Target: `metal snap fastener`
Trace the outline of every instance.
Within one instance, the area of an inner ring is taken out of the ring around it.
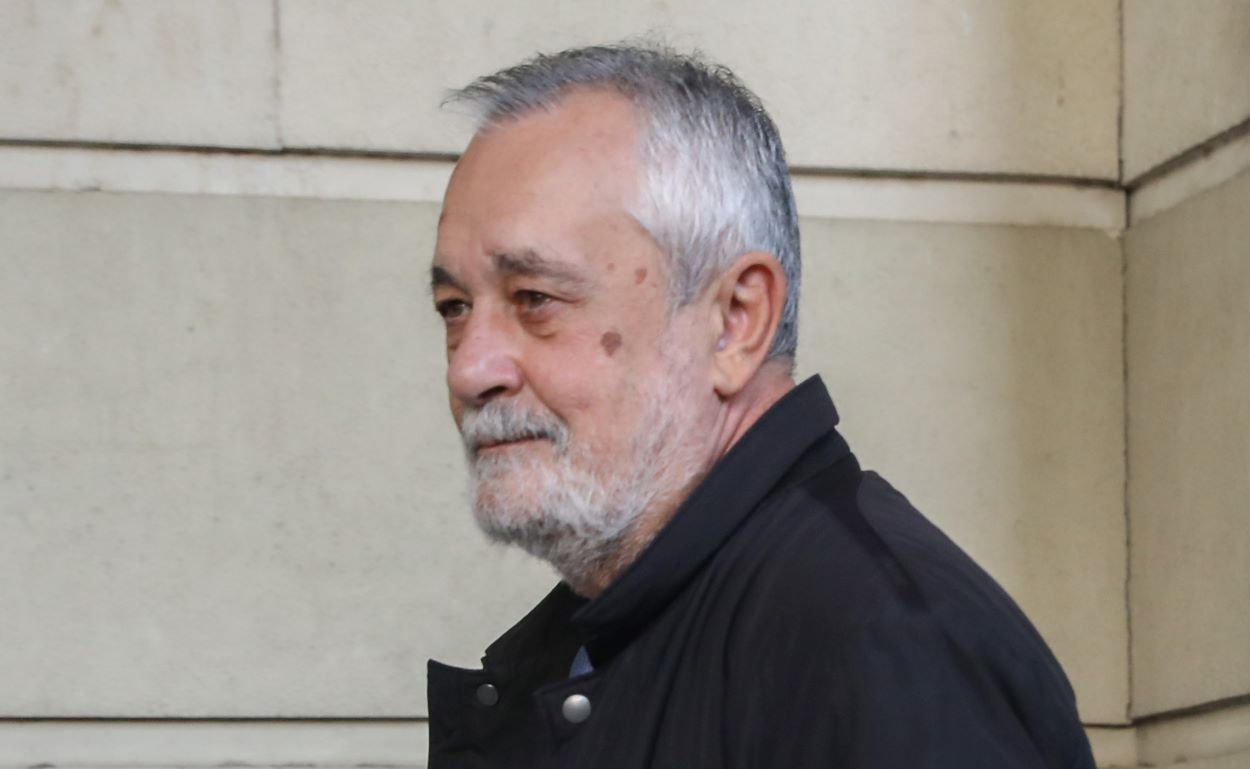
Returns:
[[[476,688],[476,699],[481,705],[489,707],[498,703],[499,699],[499,694],[497,688],[493,685],[489,683],[485,683]]]
[[[567,721],[574,724],[582,723],[591,715],[591,702],[585,695],[579,694],[572,694],[565,699],[562,705],[562,714]]]

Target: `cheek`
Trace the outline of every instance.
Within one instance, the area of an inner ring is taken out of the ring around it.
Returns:
[[[598,431],[597,423],[610,419],[620,411],[629,409],[629,400],[635,397],[639,372],[651,369],[654,363],[645,353],[646,342],[635,337],[643,331],[637,328],[628,329],[628,312],[625,317],[599,317],[581,329],[563,335],[558,339],[539,341],[526,351],[526,377],[538,399],[565,420],[582,420],[583,430]]]
[[[545,407],[571,426],[587,412],[595,408],[604,384],[607,378],[601,364],[608,359],[594,341],[587,339],[580,344],[557,351],[547,351],[552,354],[531,357],[525,370],[526,380],[532,395]]]

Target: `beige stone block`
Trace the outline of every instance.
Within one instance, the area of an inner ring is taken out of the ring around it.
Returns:
[[[360,157],[329,154],[266,154],[172,150],[127,150],[69,147],[0,146],[0,188],[137,192],[429,202],[440,202],[454,164],[450,159]],[[792,182],[800,216],[858,219],[1071,227],[1118,231],[1124,228],[1126,193],[1117,189],[1056,184],[958,179],[914,179],[796,173]],[[1195,182],[1186,181],[1178,188],[1170,184],[1163,194],[1169,198],[1193,189]],[[1216,173],[1201,173],[1201,184],[1230,171],[1224,163]],[[1143,206],[1157,205],[1160,197],[1152,194]],[[1247,164],[1250,168],[1250,140],[1247,136]]]
[[[1250,308],[1250,174],[1244,174],[1140,224],[1128,234],[1127,309],[1131,571],[1133,705],[1135,714],[1144,715],[1250,693],[1250,531]]]
[[[805,223],[803,303],[800,332],[800,371],[823,373],[843,416],[843,429],[866,467],[879,470],[1002,583],[1039,627],[1072,679],[1085,721],[1118,724],[1126,721],[1127,685],[1123,487],[1120,256],[1117,240],[1103,234],[1060,229],[931,225],[809,220]]]
[[[1150,765],[1149,769],[1244,769],[1250,765],[1250,751],[1243,751],[1235,754],[1230,754],[1222,756],[1192,760],[1184,760],[1164,765]]]
[[[1250,131],[1238,138],[1231,140],[1199,158],[1176,167],[1132,190],[1129,196],[1129,222],[1134,225],[1171,208],[1206,190],[1217,187],[1245,172],[1250,171]]]
[[[259,769],[287,767],[388,767],[392,769],[423,769],[428,755],[428,723],[415,720],[285,720],[201,721],[180,719],[119,721],[97,720],[0,721],[0,768],[37,767],[177,767],[184,769],[232,766]]]
[[[0,138],[226,146],[269,147],[277,146],[275,30],[271,3],[250,0],[218,0],[178,3],[155,0],[0,0]]]
[[[1250,117],[1250,3],[1240,0],[1200,0],[1196,2],[1176,2],[1172,0],[1126,0],[1124,7],[1124,102],[1123,125],[1124,177],[1129,180]]]
[[[467,665],[556,580],[544,566],[485,544],[467,514],[460,450],[446,406],[441,330],[425,292],[437,208],[431,205],[167,196],[5,192],[0,201],[0,556],[0,716],[346,717],[419,715],[425,712],[424,664],[430,655]]]
[[[436,109],[446,90],[535,53],[658,31],[679,48],[699,47],[736,70],[762,97],[781,127],[793,163],[799,166],[1025,173],[1114,178],[1117,172],[1118,5],[1111,0],[1057,0],[1047,3],[1003,3],[992,0],[943,0],[933,3],[877,4],[838,0],[822,3],[787,0],[771,5],[735,0],[592,2],[550,1],[538,5],[434,0],[416,8],[404,0],[373,0],[348,4],[326,0],[281,3],[282,132],[289,144],[443,153],[460,151],[467,137],[466,122]]]
[[[1090,743],[1096,766],[1102,769],[1113,767],[1121,769],[1138,766],[1137,738],[1137,730],[1131,726],[1103,726],[1091,727],[1087,726],[1085,730]]]
[[[1244,760],[1250,760],[1250,705],[1244,703],[1209,710],[1189,713],[1146,723],[1138,729],[1141,764],[1148,766],[1171,766],[1199,760],[1238,755]]]
[[[460,454],[445,404],[441,334],[423,289],[438,208],[425,204],[117,194],[4,192],[0,202],[0,510],[0,716],[403,717],[424,713],[424,662],[431,655],[467,666],[554,581],[543,565],[484,544],[466,512]],[[1085,718],[1105,724],[1123,720],[1126,694],[1118,253],[1115,241],[1097,233],[1039,228],[923,225],[808,220],[802,369],[824,373],[844,414],[846,431],[867,465],[881,470],[1000,579],[1036,621],[1075,681]]]

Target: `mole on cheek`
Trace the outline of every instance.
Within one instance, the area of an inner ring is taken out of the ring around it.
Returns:
[[[635,283],[640,284],[646,279],[648,272],[646,268],[639,268],[635,270]]]
[[[608,356],[612,356],[622,344],[622,338],[620,334],[613,331],[603,333],[601,340],[601,344]]]

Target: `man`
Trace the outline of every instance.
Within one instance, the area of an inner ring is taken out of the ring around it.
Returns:
[[[1093,767],[1071,689],[1043,641],[1002,590],[876,474],[863,472],[836,429],[837,415],[819,378],[793,384],[800,273],[798,227],[785,159],[776,129],[753,95],[726,70],[658,47],[584,48],[539,58],[482,79],[455,96],[480,110],[480,129],[458,163],[446,193],[431,274],[434,304],[446,324],[450,403],[468,453],[474,514],[487,534],[550,561],[564,579],[526,618],[488,648],[480,672],[429,664],[431,768],[463,767]]]

